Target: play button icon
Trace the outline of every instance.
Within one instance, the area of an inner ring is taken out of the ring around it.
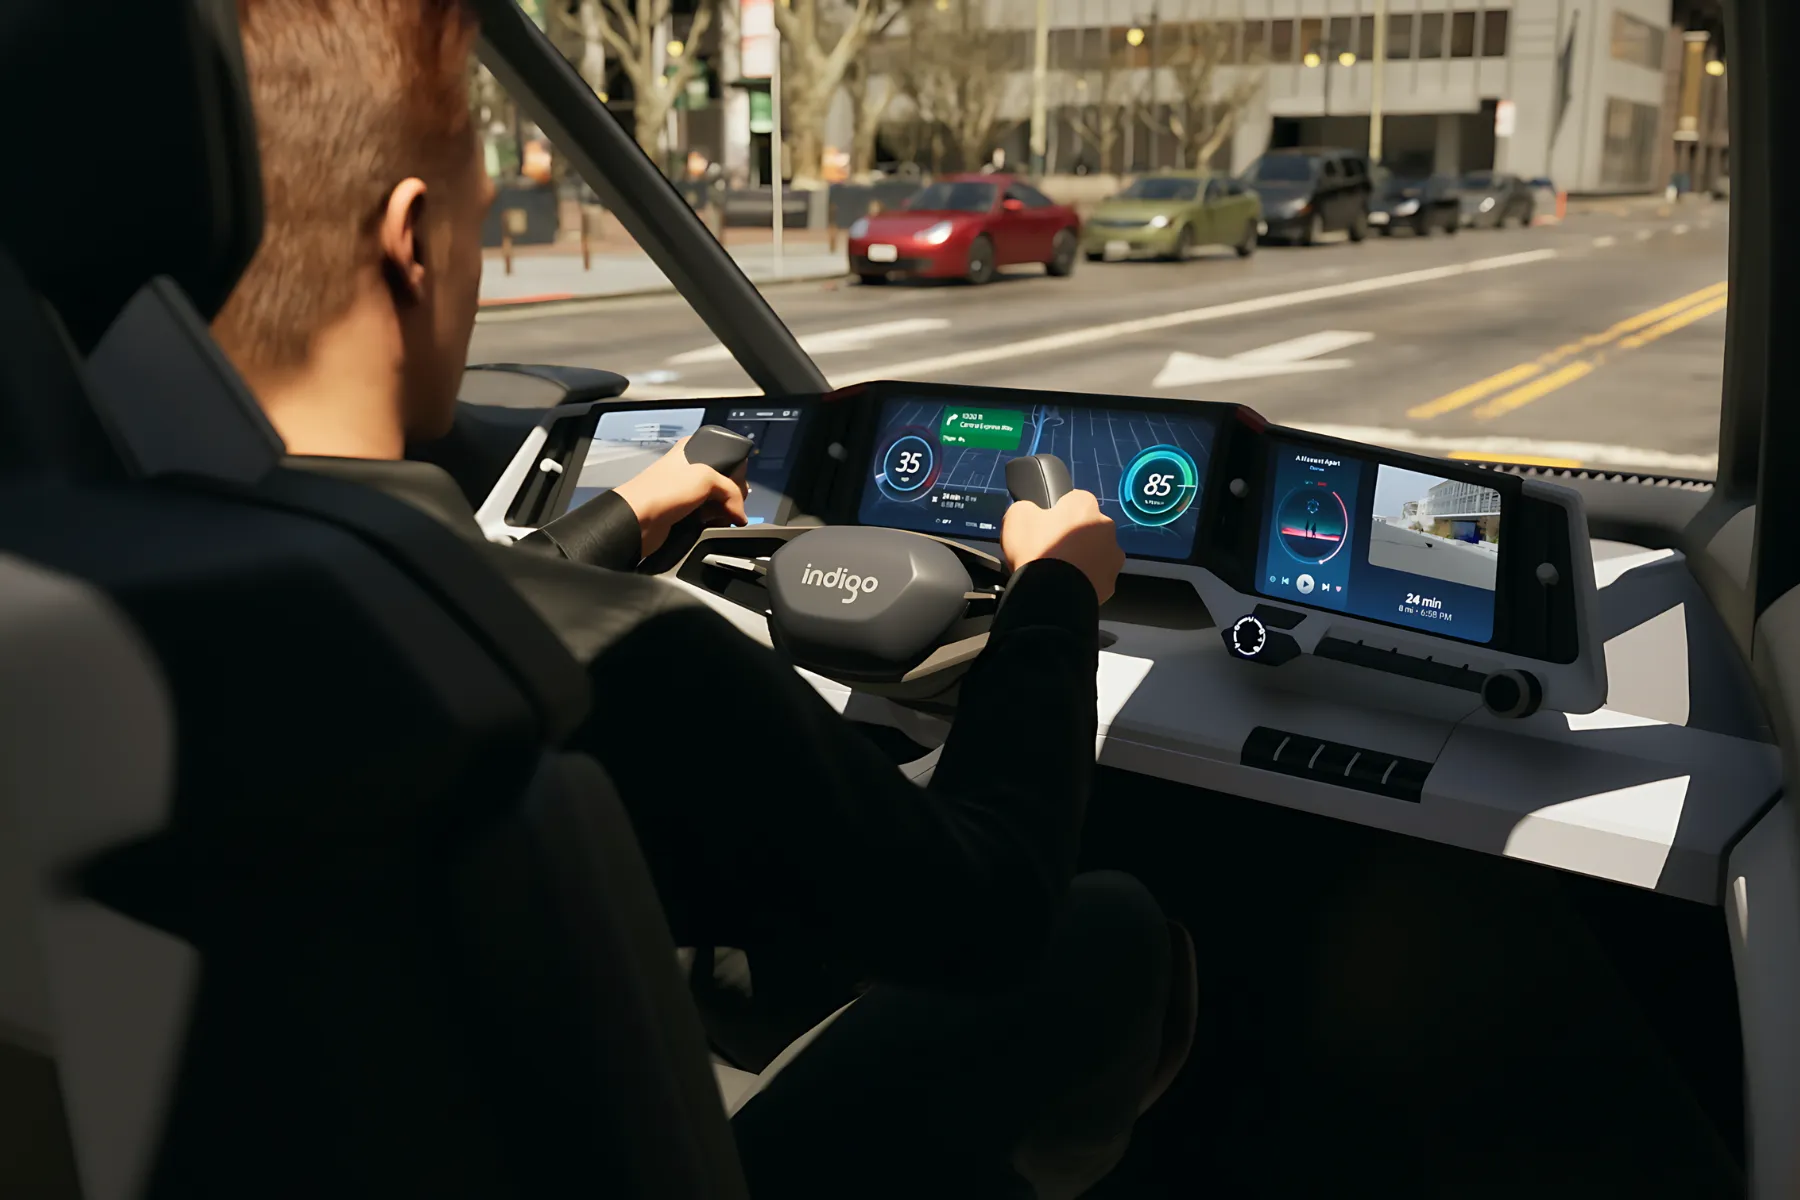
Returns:
[[[1314,590],[1315,584],[1313,577],[1307,574],[1302,574],[1297,577],[1295,583],[1298,590],[1303,596],[1309,594]]]

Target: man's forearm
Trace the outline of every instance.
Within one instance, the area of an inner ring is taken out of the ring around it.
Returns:
[[[607,492],[548,523],[519,542],[519,548],[564,558],[586,565],[621,571],[633,569],[640,560],[643,536],[638,517],[628,502],[616,492]]]

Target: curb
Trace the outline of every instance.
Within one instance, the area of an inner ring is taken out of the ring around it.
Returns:
[[[555,305],[633,299],[676,293],[674,285],[665,281],[660,286],[622,291],[595,293],[553,293],[516,297],[483,299],[478,302],[478,314],[497,311],[526,310]],[[849,277],[848,269],[841,271],[784,276],[772,279],[750,279],[751,284],[760,290],[773,286],[822,282]]]

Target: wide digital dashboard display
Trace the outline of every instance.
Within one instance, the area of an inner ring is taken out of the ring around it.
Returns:
[[[1473,642],[1486,643],[1494,638],[1504,512],[1500,492],[1474,482],[1378,463],[1294,442],[1276,441],[1272,447],[1256,588],[1262,595]]]
[[[1068,464],[1075,487],[1092,492],[1117,525],[1120,544],[1129,557],[1183,562],[1193,555],[1201,498],[1218,430],[1214,414],[1087,406],[1042,393],[1051,403],[1014,403],[1003,392],[991,399],[921,394],[889,396],[880,407],[872,457],[857,513],[860,523],[962,538],[997,540],[1010,499],[1005,484],[1005,463],[1016,457],[1049,452]]]

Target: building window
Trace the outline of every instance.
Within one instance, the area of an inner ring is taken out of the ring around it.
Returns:
[[[1420,30],[1417,57],[1421,59],[1441,59],[1444,55],[1445,22],[1443,13],[1427,13],[1420,16],[1419,25]]]
[[[1476,12],[1460,11],[1452,14],[1450,30],[1450,58],[1472,58],[1475,54],[1475,42]]]
[[[1650,184],[1659,117],[1659,107],[1610,97],[1607,101],[1604,146],[1601,171],[1601,184],[1624,186]]]
[[[1299,46],[1302,57],[1309,52],[1323,53],[1324,48],[1323,43],[1324,24],[1321,18],[1304,18],[1299,23]]]
[[[1245,23],[1243,35],[1243,61],[1247,63],[1255,63],[1263,61],[1269,57],[1268,38],[1268,22],[1263,20],[1251,20]]]
[[[1359,58],[1372,59],[1374,54],[1373,36],[1374,28],[1374,19],[1370,16],[1363,16],[1358,19],[1355,43],[1353,49]]]
[[[1665,30],[1622,12],[1615,10],[1613,14],[1611,53],[1613,59],[1631,63],[1659,71],[1664,69],[1664,48]]]
[[[1291,63],[1295,60],[1294,45],[1294,22],[1290,19],[1277,19],[1270,22],[1269,58],[1272,63]]]
[[[1348,50],[1363,58],[1364,52],[1355,45],[1353,17],[1333,17],[1330,21],[1328,43],[1329,49],[1334,55]]]
[[[1508,10],[1488,10],[1483,15],[1483,26],[1481,52],[1484,57],[1505,57],[1508,48],[1509,14]]]
[[[1413,56],[1413,43],[1414,23],[1413,14],[1391,14],[1389,18],[1388,41],[1386,49],[1386,57],[1390,60],[1410,60]]]

